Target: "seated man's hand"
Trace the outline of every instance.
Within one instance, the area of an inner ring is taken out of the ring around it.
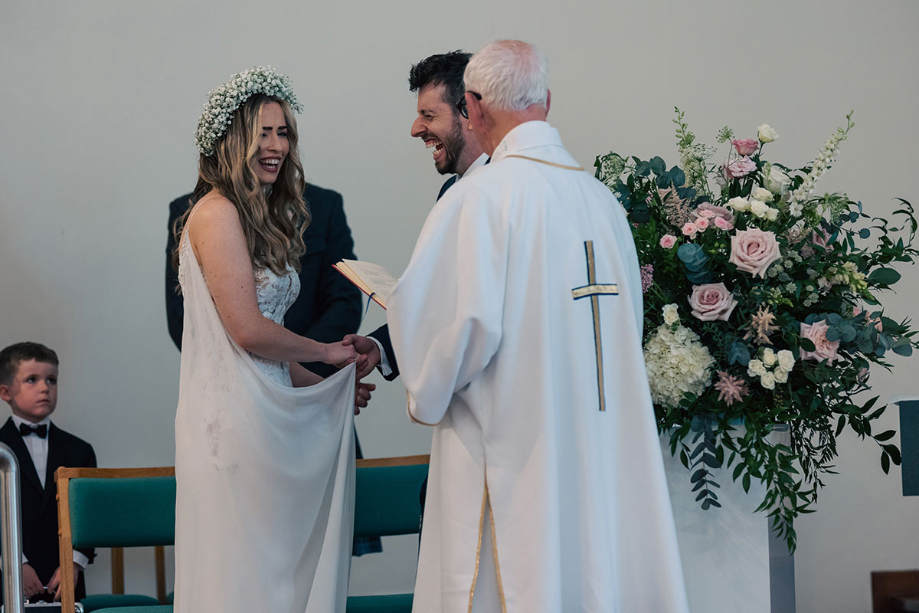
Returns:
[[[381,362],[381,357],[379,348],[376,343],[371,338],[354,334],[345,336],[343,340],[342,344],[346,346],[353,346],[356,352],[362,356],[366,356],[366,361],[358,360],[357,365],[357,379],[360,380],[372,372]]]
[[[61,598],[61,569],[58,567],[52,577],[47,587],[49,591],[54,593],[54,602],[60,602]],[[79,575],[79,573],[84,569],[77,563],[73,561],[73,571],[74,583],[75,585]]]
[[[39,579],[35,570],[27,563],[22,564],[23,593],[23,597],[30,598],[45,591],[45,588]]]
[[[376,384],[368,384],[368,383],[356,382],[355,399],[355,403],[354,414],[359,416],[361,408],[365,408],[368,404],[371,397],[371,392],[375,390]]]

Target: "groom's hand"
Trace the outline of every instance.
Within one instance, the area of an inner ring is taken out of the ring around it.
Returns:
[[[357,367],[357,379],[360,380],[372,372],[381,362],[381,357],[378,345],[370,338],[354,334],[344,336],[342,343],[345,346],[353,346],[354,350],[362,356],[366,356],[366,361],[358,360]]]

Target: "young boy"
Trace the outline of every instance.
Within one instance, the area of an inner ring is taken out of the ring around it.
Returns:
[[[56,427],[49,419],[56,407],[58,391],[58,358],[55,352],[41,344],[24,342],[12,345],[0,351],[0,398],[11,406],[12,415],[0,430],[0,441],[9,446],[17,456],[20,468],[23,557],[23,593],[28,599],[60,599],[60,578],[55,472],[58,467],[96,467],[94,449],[86,442]],[[74,575],[77,579],[76,596],[78,600],[85,596],[85,583],[81,572],[94,556],[93,550],[74,551]]]

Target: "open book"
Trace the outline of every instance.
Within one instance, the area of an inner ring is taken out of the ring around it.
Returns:
[[[362,291],[385,309],[387,301],[398,280],[382,266],[368,262],[345,259],[332,266]]]

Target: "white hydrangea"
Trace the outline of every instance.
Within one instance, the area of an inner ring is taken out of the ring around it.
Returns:
[[[672,325],[680,321],[680,318],[678,312],[678,308],[676,304],[668,304],[663,307],[663,317],[665,325]]]
[[[689,329],[680,325],[673,328],[665,324],[658,327],[644,347],[644,355],[653,403],[670,408],[678,406],[685,393],[690,392],[699,395],[710,386],[715,362],[709,351],[700,341],[700,337]]]
[[[208,99],[198,123],[196,134],[196,141],[199,152],[203,155],[211,155],[215,153],[214,145],[217,139],[225,133],[230,123],[233,113],[249,98],[257,92],[285,100],[296,113],[303,113],[303,108],[297,99],[288,76],[277,72],[272,68],[259,66],[234,75],[228,82],[209,92]]]

